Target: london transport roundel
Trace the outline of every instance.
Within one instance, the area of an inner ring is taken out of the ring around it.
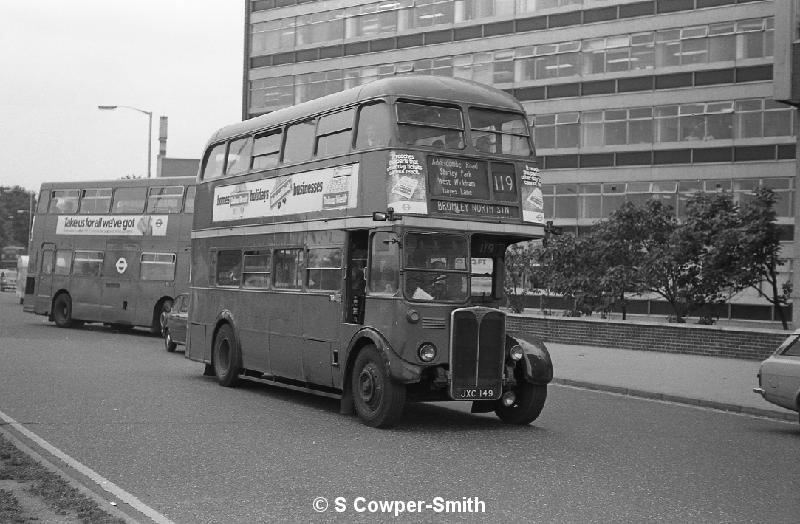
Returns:
[[[117,271],[121,274],[125,273],[126,270],[128,266],[127,260],[125,258],[121,257],[117,261],[115,266]]]

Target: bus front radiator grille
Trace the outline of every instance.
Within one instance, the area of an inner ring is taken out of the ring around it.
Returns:
[[[498,310],[482,307],[461,308],[452,312],[450,357],[451,373],[451,395],[455,398],[470,398],[464,396],[473,393],[468,390],[475,390],[481,395],[480,391],[491,391],[491,398],[499,398],[501,392],[505,345],[505,314]],[[487,398],[480,396],[475,399]]]

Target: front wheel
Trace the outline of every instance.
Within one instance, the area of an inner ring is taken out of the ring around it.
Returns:
[[[168,328],[166,326],[163,330],[164,335],[163,336],[166,352],[174,352],[178,344],[174,342],[172,338]]]
[[[219,330],[215,338],[213,350],[213,366],[215,374],[220,385],[227,387],[233,387],[237,385],[239,381],[239,376],[242,371],[241,361],[241,357],[238,346],[233,330],[229,324],[225,324]]]
[[[57,296],[54,302],[52,316],[56,325],[61,328],[68,328],[73,326],[74,322],[72,318],[71,303],[71,297],[65,293]]]
[[[510,424],[524,425],[529,424],[538,418],[544,406],[547,395],[547,387],[543,386],[526,383],[522,383],[513,389],[516,396],[515,402],[510,406],[506,406],[502,404],[502,399],[497,401],[497,406],[495,410],[496,415],[504,422]]]
[[[365,425],[373,427],[385,428],[395,425],[401,417],[405,401],[406,393],[405,385],[393,382],[388,374],[385,362],[382,356],[374,345],[368,345],[361,350],[356,359],[351,379],[351,385],[356,413]]]

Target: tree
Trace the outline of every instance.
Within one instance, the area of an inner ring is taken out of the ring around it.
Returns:
[[[613,298],[613,302],[620,305],[624,321],[627,313],[626,293],[636,293],[642,290],[644,283],[640,269],[646,258],[649,247],[655,238],[653,227],[659,227],[658,221],[663,219],[661,212],[667,209],[656,202],[652,205],[638,206],[631,202],[627,202],[611,214],[607,220],[597,223],[592,229],[590,234],[594,239],[595,254],[593,267],[600,269],[598,287]]]
[[[520,295],[524,295],[525,283],[531,271],[534,258],[534,247],[528,242],[522,242],[508,246],[505,256],[505,269],[504,290],[509,302],[509,306],[512,311],[516,313],[521,313],[524,309],[524,300]]]
[[[743,263],[743,251],[741,243],[741,217],[738,206],[730,193],[711,194],[700,192],[695,194],[688,200],[686,218],[676,231],[675,247],[678,255],[684,258],[684,275],[682,281],[683,292],[688,313],[698,312],[703,323],[712,323],[712,306],[723,303],[750,284],[753,277]]]
[[[767,188],[760,188],[755,191],[755,198],[743,205],[741,211],[742,224],[740,239],[744,261],[744,268],[751,276],[743,280],[752,287],[771,304],[775,307],[784,330],[788,329],[788,320],[785,308],[789,305],[792,289],[791,281],[780,285],[778,268],[787,260],[781,257],[780,236],[776,221],[776,213],[774,207],[776,199],[774,192]],[[766,283],[767,291],[762,290],[761,282]]]
[[[572,311],[576,314],[591,312],[600,302],[603,291],[600,286],[602,279],[602,266],[597,263],[594,239],[589,235],[578,236],[571,234],[565,234],[552,237],[546,246],[539,251],[540,271],[541,277],[547,288],[557,293],[573,299]]]
[[[23,188],[18,186],[11,187],[3,186],[0,189],[0,246],[28,246],[28,240],[31,202],[34,195]]]

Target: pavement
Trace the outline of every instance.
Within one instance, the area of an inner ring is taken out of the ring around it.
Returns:
[[[554,368],[554,383],[590,389],[600,390],[637,397],[667,401],[789,421],[798,422],[798,413],[769,403],[751,390],[758,385],[756,376],[761,362],[750,360],[599,347],[592,346],[572,345],[547,342]]]

